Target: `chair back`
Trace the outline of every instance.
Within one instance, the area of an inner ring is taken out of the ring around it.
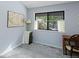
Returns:
[[[75,34],[71,36],[70,41],[71,42],[69,42],[71,46],[75,46],[79,47],[79,34]]]

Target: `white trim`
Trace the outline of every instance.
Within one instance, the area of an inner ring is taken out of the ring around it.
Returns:
[[[11,47],[11,49],[9,48],[5,48],[7,49],[3,51],[0,55],[1,56],[2,56],[11,51],[22,44],[21,41],[19,44]]]

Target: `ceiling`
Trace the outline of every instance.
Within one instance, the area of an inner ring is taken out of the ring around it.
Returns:
[[[28,8],[40,7],[44,6],[53,5],[59,4],[68,3],[72,1],[23,1],[22,3]]]

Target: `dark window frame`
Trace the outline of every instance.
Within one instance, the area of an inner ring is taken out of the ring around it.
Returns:
[[[65,14],[64,10],[62,11],[57,11],[45,12],[35,13],[35,21],[36,19],[36,14],[43,14],[47,13],[47,29],[45,30],[50,30],[49,27],[49,21],[48,23],[49,17],[49,13],[56,13],[63,12],[63,21],[65,18]],[[54,31],[58,31],[58,29],[56,30],[51,30]]]

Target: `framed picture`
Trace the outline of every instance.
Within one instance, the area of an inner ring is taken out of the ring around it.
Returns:
[[[8,11],[7,14],[7,27],[13,27],[24,26],[24,21],[23,23],[24,19],[24,18],[22,14],[16,12]]]

